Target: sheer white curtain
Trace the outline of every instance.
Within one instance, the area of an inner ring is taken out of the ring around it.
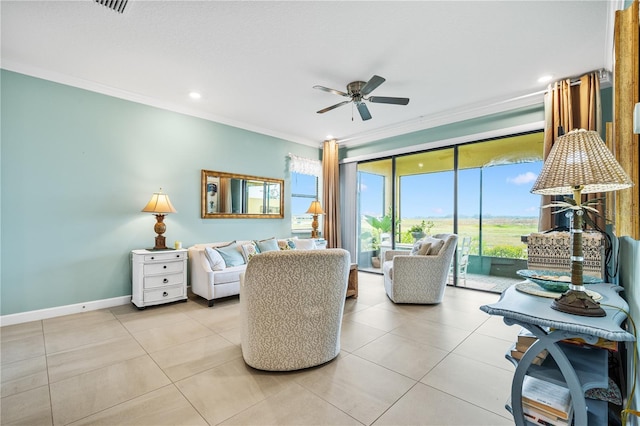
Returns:
[[[293,154],[289,154],[289,172],[296,173],[320,177],[322,176],[322,164],[320,160],[315,160],[298,156]]]

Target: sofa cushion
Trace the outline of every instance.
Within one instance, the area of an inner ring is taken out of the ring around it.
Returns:
[[[209,262],[212,271],[220,271],[225,269],[226,265],[224,260],[218,251],[210,247],[205,247],[205,255]]]
[[[254,256],[260,253],[255,243],[251,242],[252,243],[247,243],[242,245],[241,247],[245,261],[246,262],[247,262]]]
[[[213,280],[215,285],[222,284],[234,283],[238,283],[240,279],[240,274],[246,270],[246,263],[241,265],[232,267],[228,267],[224,270],[215,272]]]
[[[256,241],[256,243],[258,248],[261,253],[263,252],[272,251],[276,251],[280,250],[278,243],[275,237],[267,239],[258,241]]]
[[[315,241],[312,239],[299,239],[295,240],[296,249],[301,250],[311,250],[316,249]]]
[[[215,247],[215,250],[218,251],[224,260],[227,267],[233,266],[237,266],[245,264],[245,261],[237,244],[235,240],[228,245],[224,246]]]

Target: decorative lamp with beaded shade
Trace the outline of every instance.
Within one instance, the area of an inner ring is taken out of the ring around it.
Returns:
[[[160,191],[153,193],[151,199],[142,210],[142,212],[151,213],[155,215],[157,221],[154,227],[154,231],[158,234],[155,238],[155,245],[152,250],[165,250],[169,248],[166,245],[165,238],[162,234],[166,231],[166,226],[163,221],[166,214],[171,213],[175,213],[177,212],[171,203],[168,195],[163,193],[160,187]]]
[[[581,194],[615,191],[631,187],[633,183],[601,139],[597,132],[577,129],[557,138],[531,191],[535,194],[546,195],[562,195],[573,194],[573,202],[557,203],[544,207],[561,206],[572,219],[571,233],[572,241],[571,272],[571,284],[568,291],[554,301],[551,307],[559,311],[584,316],[606,316],[604,310],[586,293],[583,281],[582,217],[585,209],[595,210],[581,202]]]

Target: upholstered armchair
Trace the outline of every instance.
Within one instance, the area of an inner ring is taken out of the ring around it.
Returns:
[[[399,251],[391,250],[386,252],[383,267],[385,291],[390,299],[396,303],[434,304],[441,303],[444,293],[448,275],[453,258],[458,238],[456,234],[437,234],[432,237],[445,242],[436,254],[410,254],[406,251]]]
[[[340,333],[350,265],[350,253],[342,249],[302,250],[264,252],[252,257],[240,282],[241,343],[243,358],[248,365],[257,369],[273,371],[290,371],[319,365],[335,358],[340,351]]]

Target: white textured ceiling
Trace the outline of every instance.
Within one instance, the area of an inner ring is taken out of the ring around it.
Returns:
[[[89,0],[63,1],[0,1],[3,68],[205,118],[317,147],[329,134],[345,144],[356,144],[530,103],[546,84],[536,82],[542,74],[552,74],[557,78],[569,77],[610,66],[611,16],[620,1],[284,1],[162,1],[130,0],[122,15]],[[363,122],[350,104],[320,115],[316,111],[346,99],[311,87],[317,84],[346,92],[346,84],[355,80],[368,80],[374,73],[387,79],[372,95],[412,98],[408,106],[368,104],[373,119]],[[200,91],[202,99],[195,101],[188,97],[189,91]]]

